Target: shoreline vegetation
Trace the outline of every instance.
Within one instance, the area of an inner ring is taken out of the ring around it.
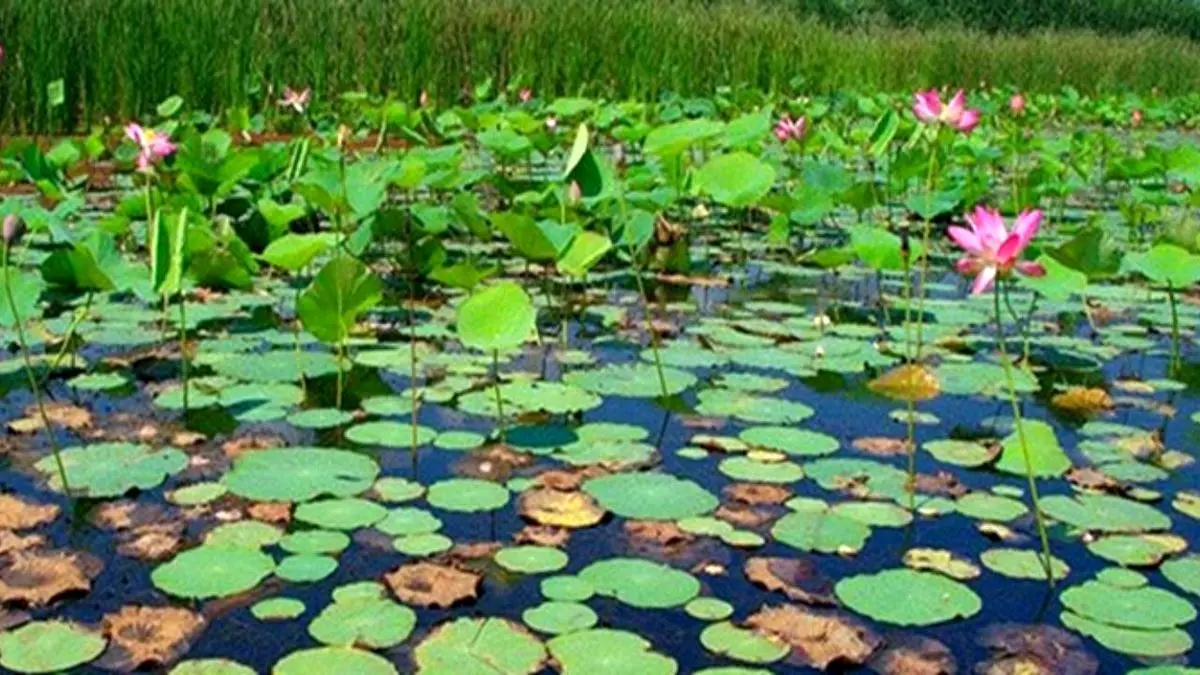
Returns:
[[[414,103],[421,90],[443,103],[456,101],[476,83],[490,78],[499,86],[529,86],[544,94],[603,96],[654,100],[666,93],[710,95],[717,86],[734,85],[772,92],[815,94],[837,91],[901,91],[934,84],[1011,86],[1029,92],[1052,92],[1068,86],[1086,94],[1184,94],[1200,85],[1200,7],[1159,0],[1134,13],[1119,0],[1100,2],[1090,16],[1063,15],[1060,27],[1048,27],[1022,3],[1013,6],[1013,32],[989,32],[997,20],[965,11],[979,3],[945,0],[934,7],[959,24],[932,24],[935,9],[916,10],[891,0],[867,0],[856,14],[822,0],[797,3],[763,0],[360,0],[352,3],[333,0],[0,0],[4,61],[0,71],[0,122],[7,133],[81,130],[105,120],[143,116],[162,100],[177,93],[193,108],[219,113],[241,107],[262,111],[277,95],[270,83],[311,82],[317,100],[356,90]],[[47,92],[62,81],[62,105],[55,106]]]

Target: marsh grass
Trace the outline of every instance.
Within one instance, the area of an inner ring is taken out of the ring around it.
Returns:
[[[145,114],[164,98],[180,93],[190,106],[217,112],[236,106],[268,104],[268,85],[311,85],[318,96],[360,89],[414,100],[423,88],[444,102],[490,76],[498,83],[522,82],[543,95],[603,94],[652,99],[666,91],[710,96],[717,85],[732,84],[774,91],[791,88],[814,93],[841,89],[898,91],[931,84],[1005,84],[1045,92],[1069,84],[1084,92],[1186,92],[1200,87],[1200,43],[1154,32],[1115,36],[1079,31],[996,34],[951,25],[934,29],[866,24],[833,25],[766,0],[259,0],[0,0],[0,29],[7,55],[0,73],[0,120],[10,132],[84,127],[109,117],[117,121]],[[49,109],[46,85],[61,78],[66,83],[66,106]]]

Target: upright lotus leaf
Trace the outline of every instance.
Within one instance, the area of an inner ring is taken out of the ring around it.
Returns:
[[[584,123],[578,127],[572,148],[564,168],[563,183],[575,183],[584,197],[595,197],[601,194],[604,188],[604,174],[597,159],[589,149],[590,137],[588,127]]]
[[[1064,264],[1052,256],[1043,254],[1036,261],[1044,267],[1046,273],[1039,277],[1018,275],[1017,278],[1021,284],[1043,295],[1054,302],[1065,302],[1073,295],[1082,295],[1088,288],[1088,278],[1086,274]]]
[[[642,148],[646,154],[666,158],[673,158],[680,155],[689,148],[719,135],[725,128],[724,123],[710,119],[698,118],[670,124],[653,129],[646,137]]]
[[[175,159],[174,167],[179,173],[179,184],[188,190],[207,198],[228,194],[238,182],[245,178],[258,162],[258,150],[253,148],[240,148],[233,146],[232,136],[224,129],[213,127],[201,134],[188,134],[180,144]]]
[[[301,270],[308,266],[315,258],[336,245],[336,239],[329,233],[310,233],[306,234],[288,233],[270,243],[259,257],[270,265],[293,272]]]
[[[902,241],[900,237],[877,226],[865,225],[858,225],[850,228],[850,247],[864,264],[875,270],[892,271],[905,269],[905,262],[902,249]],[[909,239],[909,263],[920,259],[921,242]]]
[[[331,344],[341,344],[348,339],[360,315],[374,307],[382,298],[382,283],[362,262],[348,255],[340,255],[327,263],[300,296],[297,305],[297,312],[306,330],[324,342]]]
[[[513,212],[496,212],[491,215],[492,224],[503,234],[522,256],[534,261],[545,261],[558,259],[559,249],[543,228],[539,227],[536,221],[527,215]]]
[[[1186,289],[1200,280],[1200,256],[1193,254],[1182,248],[1173,244],[1158,244],[1147,251],[1128,255],[1124,261],[1124,266],[1131,271],[1139,273],[1156,284],[1177,289]]]
[[[717,202],[728,207],[743,208],[753,205],[767,195],[775,181],[775,170],[756,156],[740,151],[713,158],[700,168],[696,175],[696,184],[699,189],[708,194]]]
[[[892,569],[874,574],[864,574],[843,579],[836,584],[835,591],[839,600],[851,609],[879,621],[904,626],[926,626],[976,615],[982,608],[982,600],[966,585],[939,574],[908,569]]]
[[[520,346],[534,333],[536,311],[528,294],[516,283],[505,281],[487,287],[475,293],[458,307],[456,332],[465,346],[490,352],[510,349]]]
[[[306,210],[302,203],[292,202],[282,204],[269,197],[265,196],[256,201],[258,212],[266,223],[268,230],[268,241],[274,241],[288,233],[291,223],[305,216]]]
[[[94,229],[68,248],[56,250],[42,262],[41,271],[44,278],[49,284],[75,291],[90,292],[107,292],[122,289],[129,281],[129,269],[122,257],[112,236],[102,230]]]
[[[1092,226],[1082,231],[1063,244],[1046,252],[1063,265],[1086,275],[1089,280],[1098,280],[1113,276],[1120,270],[1122,253],[1118,244],[1102,227]]]
[[[147,244],[150,254],[152,288],[156,294],[171,296],[180,291],[185,265],[184,253],[188,226],[188,209],[183,208],[178,215],[160,209],[148,225]]]
[[[1030,466],[1033,475],[1041,477],[1059,477],[1072,467],[1071,461],[1059,444],[1053,427],[1043,421],[1026,419],[1022,422]],[[994,467],[1001,471],[1016,475],[1026,475],[1025,457],[1018,433],[1015,431],[1003,440],[1001,453]]]
[[[573,277],[582,278],[612,249],[612,243],[608,236],[597,232],[585,231],[577,235],[557,263],[558,269]]]
[[[543,644],[525,629],[505,619],[491,617],[475,618],[464,617],[439,626],[414,649],[413,656],[418,672],[428,675],[531,675],[542,668],[547,655]]]
[[[7,632],[0,633],[0,666],[15,673],[48,673],[67,672],[91,662],[103,652],[108,642],[98,633],[64,621],[36,621]]]

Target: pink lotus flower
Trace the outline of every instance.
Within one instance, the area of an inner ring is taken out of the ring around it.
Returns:
[[[290,87],[285,87],[283,97],[276,103],[279,107],[290,108],[298,114],[304,114],[310,99],[311,91],[308,87],[302,90],[294,90]]]
[[[1141,126],[1143,119],[1143,112],[1139,109],[1134,109],[1131,114],[1131,126],[1136,127]]]
[[[977,125],[980,119],[980,111],[976,109],[966,109],[965,104],[965,94],[960,89],[948,103],[943,104],[937,91],[932,89],[926,92],[918,92],[914,94],[913,113],[924,124],[945,124],[965,133],[970,133]]]
[[[1045,268],[1039,263],[1020,260],[1020,256],[1036,234],[1043,216],[1041,210],[1025,211],[1018,216],[1011,232],[1007,230],[1003,219],[997,211],[978,206],[974,213],[965,216],[970,229],[959,227],[949,227],[948,234],[966,254],[956,264],[956,269],[960,274],[976,276],[971,291],[973,295],[982,294],[990,288],[997,277],[1003,277],[1015,269],[1025,276],[1038,277],[1045,275]]]
[[[125,130],[126,137],[139,146],[139,154],[136,161],[139,171],[148,171],[153,163],[174,153],[177,147],[170,142],[169,135],[150,128],[145,128],[135,123],[130,123]]]
[[[774,128],[773,132],[775,136],[781,143],[785,143],[789,140],[801,141],[807,130],[807,125],[806,118],[801,116],[793,121],[788,115],[784,115],[779,120]]]
[[[1023,95],[1019,93],[1012,95],[1009,102],[1010,110],[1013,114],[1018,116],[1023,115],[1026,107],[1026,101]]]
[[[522,103],[526,103],[530,101],[533,97],[533,91],[529,88],[522,88],[519,93],[519,99]]]

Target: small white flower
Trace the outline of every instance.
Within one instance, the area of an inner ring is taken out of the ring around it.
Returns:
[[[825,355],[825,349],[820,345],[815,346],[813,354],[815,358],[823,358]]]
[[[822,330],[831,326],[832,322],[828,315],[823,313],[813,317],[813,326]]]

